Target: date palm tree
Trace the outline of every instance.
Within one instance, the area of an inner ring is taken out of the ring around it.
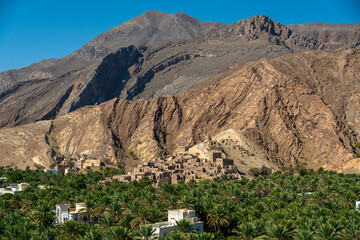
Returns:
[[[118,201],[117,203],[115,200],[115,202],[111,202],[109,206],[107,207],[106,211],[109,215],[113,217],[116,222],[118,222],[121,217],[123,212],[124,212],[124,210],[121,205],[120,205]]]
[[[241,238],[239,239],[248,240],[253,239],[256,235],[256,230],[254,226],[250,223],[245,223],[240,225],[233,231]]]
[[[131,228],[135,230],[139,229],[140,225],[140,224],[144,224],[148,223],[148,210],[145,206],[141,204],[137,201],[132,201],[134,202],[129,203],[128,207],[127,212],[131,214],[132,216],[131,224]]]
[[[71,240],[76,239],[82,236],[84,236],[87,230],[87,225],[83,223],[78,223],[74,221],[68,221],[59,226],[59,235],[60,239],[67,239]]]
[[[202,232],[203,233],[196,234],[192,234],[190,239],[193,240],[214,240],[215,238],[213,234],[212,233]]]
[[[40,230],[41,231],[42,231],[48,227],[54,222],[55,218],[51,211],[52,209],[48,204],[42,201],[41,200],[38,204],[37,208],[32,211],[31,213],[31,217],[33,220],[37,225]]]
[[[325,223],[327,224],[321,224],[317,230],[316,229],[315,235],[317,239],[326,240],[333,240],[338,239],[339,235],[339,230],[338,228],[331,225],[331,224]]]
[[[84,240],[102,240],[102,235],[98,229],[93,226],[92,226],[88,232],[86,234]]]
[[[351,220],[351,221],[347,223],[345,227],[342,235],[344,239],[350,240],[351,239],[360,239],[360,226],[359,222],[355,221],[356,220]]]
[[[179,205],[183,208],[192,208],[194,204],[194,198],[190,197],[190,196],[186,194],[184,195],[180,198],[180,202]]]
[[[176,230],[181,233],[184,234],[192,233],[196,231],[193,228],[193,224],[191,224],[188,220],[184,219],[182,219],[178,221],[175,221],[176,225]]]
[[[266,232],[265,239],[269,239],[284,240],[291,239],[292,235],[293,235],[293,231],[285,226],[281,224],[268,224],[266,228]]]
[[[134,239],[138,239],[139,240],[141,239],[146,240],[150,240],[157,237],[159,235],[155,234],[155,229],[151,228],[153,227],[151,226],[144,225],[146,226],[142,226],[135,234]]]
[[[55,229],[51,228],[48,228],[46,229],[42,232],[40,236],[42,240],[43,239],[50,240],[55,240],[57,235]]]
[[[11,202],[9,200],[1,199],[0,202],[0,211],[5,214],[8,214],[14,211],[14,209],[11,205]]]
[[[311,234],[313,233],[307,230],[300,230],[294,237],[295,240],[313,240],[314,238],[313,234]]]
[[[124,240],[132,240],[133,238],[131,236],[130,232],[124,228],[119,226],[114,226],[116,227],[111,227],[106,233],[106,239],[109,240],[119,239]]]
[[[164,239],[167,240],[186,240],[189,239],[185,236],[184,236],[177,232],[171,232],[167,234]]]
[[[121,226],[127,229],[131,229],[131,225],[133,218],[134,217],[130,214],[126,214],[120,221],[120,226]]]
[[[169,209],[176,209],[177,207],[178,202],[178,198],[175,196],[171,196],[166,199],[166,204],[167,204]]]
[[[215,206],[208,212],[207,218],[207,222],[209,226],[216,230],[220,230],[220,229],[228,227],[230,224],[230,219],[229,215],[225,210],[224,206],[219,204]]]
[[[79,215],[80,216],[84,218],[85,216],[89,224],[96,216],[95,206],[96,207],[94,200],[85,200],[85,207],[81,209],[80,208]]]
[[[3,237],[4,236],[8,239],[21,239],[21,232],[23,232],[22,228],[18,225],[11,225],[9,226],[8,226],[4,232],[4,233]]]
[[[161,221],[165,216],[165,215],[162,211],[162,210],[157,208],[153,208],[149,211],[149,215],[148,218],[149,222],[153,223]]]
[[[4,219],[0,219],[0,236],[3,235],[6,229],[7,225]]]
[[[110,215],[106,215],[102,218],[101,223],[101,225],[106,227],[110,227],[115,226],[115,222],[113,217]]]

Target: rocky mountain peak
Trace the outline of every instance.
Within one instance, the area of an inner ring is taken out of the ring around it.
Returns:
[[[321,23],[304,23],[306,24],[294,25],[289,25],[290,28],[305,35],[322,42],[334,48],[353,48],[359,45],[360,39],[360,23],[354,24],[345,24],[341,23],[337,24]]]
[[[279,37],[284,40],[288,38],[292,35],[292,31],[286,26],[271,19],[265,15],[257,15],[248,19],[241,20],[233,24],[229,27],[225,29],[220,31],[220,35],[226,37],[247,36],[251,36],[251,37],[260,33],[267,33],[273,36]]]
[[[235,23],[230,25],[226,29],[221,29],[208,37],[213,38],[220,38],[231,39],[236,40],[241,38],[243,39],[247,39],[248,41],[260,39],[260,41],[268,41],[273,43],[277,45],[283,45],[288,47],[295,46],[301,47],[305,47],[309,49],[324,49],[329,48],[321,42],[297,32],[293,31],[287,26],[275,21],[271,19],[265,15],[257,15],[248,19],[241,20]]]
[[[91,46],[97,48],[102,47],[107,48],[111,51],[117,50],[121,47],[125,47],[131,45],[144,45],[153,47],[170,42],[193,39],[210,33],[216,30],[224,28],[226,24],[215,22],[203,22],[182,12],[171,14],[158,11],[148,11],[110,30],[99,35],[85,45],[85,48]]]
[[[284,36],[285,38],[289,38],[292,33],[292,31],[286,26],[278,22],[274,21],[268,17],[264,15],[257,15],[253,17],[248,19],[242,20],[234,24],[237,25],[242,29],[247,29],[249,34],[256,32],[259,32],[264,31],[272,35],[279,36],[285,35]]]
[[[158,25],[162,20],[171,16],[173,14],[170,14],[163,12],[155,10],[151,10],[153,11],[148,11],[132,19],[131,19],[124,23],[132,23],[145,24],[145,25],[150,23],[153,24]],[[122,24],[118,26],[114,28],[116,28],[120,27]]]

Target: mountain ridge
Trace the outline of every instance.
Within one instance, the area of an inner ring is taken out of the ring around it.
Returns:
[[[321,49],[322,45],[291,32],[287,27],[264,16],[256,16],[248,20],[240,20],[237,24],[223,25],[219,27],[218,23],[204,23],[183,13],[169,14],[158,12],[148,12],[107,32],[94,39],[105,39],[107,35],[115,36],[117,44],[126,44],[120,41],[125,35],[131,39],[127,34],[116,32],[120,29],[126,29],[134,32],[134,36],[141,40],[147,41],[155,46],[157,42],[169,41],[168,35],[159,33],[142,38],[141,28],[146,30],[155,28],[149,22],[157,22],[156,30],[163,24],[165,30],[175,28],[170,33],[186,28],[191,30],[195,35],[185,33],[182,40],[163,44],[157,47],[126,47],[112,52],[104,45],[91,46],[92,41],[79,50],[61,60],[60,64],[56,64],[56,60],[49,60],[32,66],[28,73],[34,78],[26,78],[3,92],[0,99],[0,113],[3,117],[0,121],[0,127],[19,125],[43,119],[53,119],[85,105],[98,104],[116,97],[128,99],[144,99],[175,94],[206,80],[232,65],[264,58],[274,58],[285,54],[312,49]],[[242,31],[250,25],[255,25],[255,30],[241,37],[233,29]],[[140,18],[143,23],[139,24],[146,27],[133,29],[127,25],[138,24]],[[284,32],[288,32],[287,36],[276,33],[277,29]],[[220,33],[219,37],[213,34],[214,28]],[[43,71],[35,68],[38,66],[49,70]],[[115,41],[109,40],[109,46]],[[111,59],[117,59],[115,65]],[[22,75],[22,71],[14,72]],[[177,34],[174,39],[182,35]],[[174,28],[174,24],[180,26]],[[87,59],[84,63],[81,59]],[[100,89],[108,89],[107,92]],[[206,35],[207,30],[211,32]]]
[[[360,172],[360,160],[356,157],[360,123],[355,121],[360,97],[360,89],[358,85],[354,85],[360,77],[360,49],[351,50],[311,51],[282,56],[275,59],[264,59],[233,66],[209,80],[178,95],[132,101],[117,98],[96,106],[86,106],[51,121],[42,121],[12,128],[0,128],[0,153],[6,158],[1,163],[7,165],[15,162],[20,167],[36,163],[48,166],[54,153],[66,156],[78,157],[83,154],[97,158],[108,158],[115,162],[123,162],[127,168],[138,164],[140,160],[134,160],[128,153],[132,152],[142,161],[170,154],[179,146],[194,145],[203,142],[206,136],[212,137],[227,130],[231,129],[262,151],[267,160],[278,166],[294,166],[299,164],[309,168],[323,167],[327,170],[334,170],[342,172]],[[24,163],[20,159],[32,159]],[[45,142],[45,137],[51,141]],[[325,70],[329,75],[324,75]]]
[[[202,27],[204,27],[204,31],[211,30],[211,28],[221,27],[222,23],[211,22],[207,23],[197,20],[199,26],[193,32],[194,36],[186,35],[186,37],[176,36],[174,37],[168,34],[162,39],[158,39],[152,43],[147,38],[146,34],[151,33],[151,31],[158,31],[154,29],[151,24],[145,24],[143,27],[138,21],[150,15],[165,16],[162,20],[165,22],[172,22],[168,19],[176,19],[178,24],[181,29],[185,29],[188,24],[189,19],[185,18],[182,14],[169,14],[158,11],[150,11],[143,14],[103,33],[99,35],[79,49],[68,55],[58,59],[47,59],[31,65],[27,67],[16,70],[11,70],[0,73],[0,91],[2,91],[19,81],[26,80],[31,80],[31,74],[35,71],[39,72],[43,74],[48,74],[49,78],[58,77],[69,72],[79,70],[92,64],[101,58],[114,51],[122,47],[126,47],[130,45],[137,45],[137,46],[146,44],[147,46],[158,45],[179,40],[190,39],[191,37],[195,37],[203,31]],[[94,45],[92,41],[111,34],[114,29],[119,29],[125,31],[124,34],[115,36],[117,46],[111,48],[107,48],[109,44],[113,44],[115,42],[106,42]],[[145,28],[145,33],[135,34],[135,38],[128,35],[131,30],[126,28],[129,23],[140,26],[140,30]],[[170,28],[161,30],[162,33],[171,32]],[[34,64],[39,66],[34,69]],[[191,17],[191,20],[196,19]]]

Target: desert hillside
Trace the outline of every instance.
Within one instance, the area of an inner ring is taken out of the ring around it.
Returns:
[[[131,101],[117,98],[97,106],[85,107],[50,121],[42,121],[12,128],[0,128],[0,152],[2,165],[15,165],[22,168],[36,164],[48,166],[56,155],[79,157],[84,154],[98,158],[108,158],[115,162],[124,162],[127,167],[155,157],[169,155],[179,146],[193,146],[227,131],[232,132],[252,149],[255,156],[278,166],[293,166],[300,164],[307,167],[328,169],[347,172],[359,172],[359,161],[356,157],[360,128],[358,117],[360,89],[358,82],[360,75],[360,50],[356,49],[343,50],[311,51],[286,55],[272,60],[264,59],[233,66],[209,80],[178,95]],[[238,144],[238,150],[244,148],[245,144]]]
[[[289,27],[262,15],[239,21],[233,24],[208,23],[202,22],[183,13],[169,14],[152,11],[124,23],[100,35],[75,52],[63,58],[46,60],[22,69],[7,71],[0,74],[0,127],[10,127],[34,122],[40,120],[51,120],[75,110],[83,106],[99,104],[117,97],[128,100],[147,99],[177,94],[206,80],[236,64],[240,64],[265,58],[271,59],[288,54],[312,50],[324,50],[332,48],[320,41],[293,30]]]

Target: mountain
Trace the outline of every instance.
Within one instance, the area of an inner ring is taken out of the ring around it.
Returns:
[[[305,36],[293,31],[289,27],[278,22],[272,20],[268,17],[264,15],[258,15],[249,19],[241,20],[227,28],[220,30],[214,34],[217,37],[234,38],[238,38],[242,36],[247,36],[251,39],[257,39],[261,33],[266,33],[272,37],[272,41],[282,45],[293,44],[299,46],[306,47],[310,49],[324,49],[329,47],[325,45],[320,41],[318,41],[310,37]]]
[[[360,45],[360,23],[354,24],[345,24],[341,23],[337,24],[321,23],[304,23],[306,24],[294,25],[289,25],[290,28],[304,35],[312,38],[334,48],[346,48],[358,46]]]
[[[233,66],[210,79],[177,95],[134,101],[116,98],[96,106],[85,106],[53,120],[41,121],[12,128],[0,128],[0,153],[2,157],[1,165],[15,165],[22,168],[35,163],[48,166],[54,156],[58,155],[78,157],[83,155],[99,158],[108,158],[115,162],[124,162],[127,168],[155,157],[171,154],[178,146],[195,145],[215,136],[230,134],[238,145],[233,149],[247,149],[249,156],[260,159],[264,159],[278,166],[294,166],[298,164],[314,168],[323,167],[328,170],[334,170],[342,172],[359,172],[360,161],[355,155],[360,150],[357,143],[360,131],[360,123],[357,119],[359,114],[360,88],[358,81],[360,74],[360,49],[343,50],[311,51],[290,54],[273,59],[262,59]],[[243,160],[242,166],[248,162]]]
[[[77,109],[82,106],[99,104],[117,97],[130,100],[137,99],[146,99],[179,93],[209,78],[235,64],[239,64],[264,58],[273,58],[290,53],[329,48],[322,43],[293,31],[286,26],[274,21],[267,17],[262,15],[228,25],[217,23],[205,23],[195,19],[183,13],[169,14],[153,11],[144,14],[98,36],[82,48],[70,55],[58,60],[50,60],[41,62],[24,69],[3,72],[0,76],[4,90],[0,94],[0,127],[15,126],[41,120],[52,119]],[[129,44],[144,44],[148,46],[126,46]]]
[[[50,59],[38,62],[22,69],[16,70],[12,70],[0,73],[0,91],[4,90],[12,86],[18,82],[40,79],[50,79],[58,77],[70,72],[79,70],[90,65],[110,53],[114,52],[120,48],[135,45],[158,46],[162,44],[182,40],[194,39],[210,33],[221,28],[225,27],[225,24],[214,22],[202,22],[183,13],[168,14],[158,11],[149,11],[114,28],[96,37],[83,47],[68,56],[58,59]]]
[[[96,48],[100,46],[107,49],[108,52],[115,51],[122,47],[133,45],[138,46],[142,45],[155,47],[167,43],[171,42],[196,39],[207,35],[222,28],[226,27],[226,24],[215,22],[203,22],[184,13],[180,12],[173,14],[169,14],[158,11],[149,11],[114,28],[96,37],[78,51],[85,51],[90,48]]]

